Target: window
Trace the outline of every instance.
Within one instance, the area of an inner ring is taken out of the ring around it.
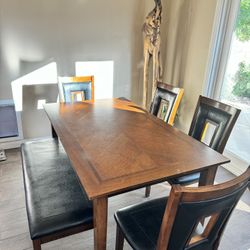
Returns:
[[[240,165],[243,161],[246,166],[250,161],[250,81],[250,0],[231,1],[219,0],[217,8],[217,16],[214,27],[214,35],[212,40],[210,64],[208,66],[207,83],[207,87],[204,94],[213,97],[238,108],[241,109],[241,113],[231,134],[226,146],[226,155],[233,160],[234,158],[238,162],[234,165]],[[231,169],[234,173],[238,174],[245,169]]]
[[[228,103],[241,109],[241,113],[226,147],[231,152],[232,152],[244,160],[250,162],[250,87],[250,18],[250,0],[241,0],[239,13],[231,42],[231,47],[228,59],[224,77],[220,94],[220,99],[224,102]]]

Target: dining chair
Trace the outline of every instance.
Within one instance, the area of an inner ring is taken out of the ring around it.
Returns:
[[[216,151],[222,154],[234,126],[240,114],[241,110],[224,103],[202,96],[199,97],[199,98],[189,132],[189,135],[205,144]],[[196,173],[177,178],[173,178],[167,181],[171,184],[176,184],[187,185],[199,181],[200,173]]]
[[[218,248],[222,234],[233,210],[241,196],[249,184],[250,176],[250,165],[247,170],[242,175],[222,184],[199,187],[187,187],[179,185],[173,185],[169,197],[165,197],[130,206],[119,210],[115,214],[115,219],[117,223],[116,242],[116,250],[123,249],[124,237],[132,248],[140,250],[142,249],[173,250],[213,250]],[[205,223],[203,227],[200,222],[205,217]]]
[[[224,103],[203,96],[199,96],[199,97],[190,128],[189,135],[205,144],[220,153],[223,153],[225,147],[232,130],[236,122],[241,110]],[[186,185],[194,183],[198,181],[200,177],[200,173],[196,173],[188,175],[182,176],[176,178],[172,178],[167,180],[171,185],[176,184]],[[151,187],[147,185],[145,195],[147,198],[150,194]],[[216,172],[216,168],[214,174],[214,176]]]
[[[156,90],[150,109],[150,113],[154,115],[168,123],[168,124],[172,125],[174,124],[174,120],[177,113],[178,108],[184,93],[184,89],[182,88],[175,87],[165,83],[159,82],[158,81]]]
[[[60,102],[72,103],[87,100],[94,100],[94,76],[82,76],[78,77],[74,76],[75,77],[59,77],[58,80],[59,96]]]

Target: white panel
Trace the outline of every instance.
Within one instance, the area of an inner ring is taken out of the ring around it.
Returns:
[[[95,95],[95,99],[99,99],[112,98],[113,96],[113,74],[114,62],[112,61],[88,61],[84,62],[76,62],[75,64],[76,76],[87,76],[94,75]]]
[[[22,98],[23,94],[23,85],[27,85],[46,84],[57,83],[57,77],[58,79],[57,70],[57,65],[54,61],[34,71],[15,80],[11,82],[13,96],[16,108],[16,111],[22,111],[23,107],[23,102]]]

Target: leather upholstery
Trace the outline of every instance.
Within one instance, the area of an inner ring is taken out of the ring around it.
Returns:
[[[227,195],[211,199],[207,199],[187,202],[181,201],[178,206],[176,215],[173,226],[171,231],[169,243],[166,249],[171,250],[210,250],[217,249],[216,247],[225,225],[232,212],[234,207],[247,187],[248,184],[246,180],[237,190]],[[166,198],[160,198],[118,210],[115,215],[116,222],[122,231],[126,239],[132,247],[133,249],[144,250],[156,249],[157,242],[163,217],[168,199]],[[219,216],[207,239],[202,240],[192,245],[188,245],[187,243],[191,235],[196,235],[195,229],[197,221],[198,221],[202,218],[213,215],[219,213]]]
[[[191,174],[183,176],[176,178],[174,178],[168,179],[168,181],[171,185],[175,184],[186,185],[191,184],[198,181],[200,177],[200,173],[193,173],[195,174]]]
[[[21,147],[23,162],[24,185],[25,189],[27,213],[29,223],[30,233],[32,240],[79,226],[93,223],[93,215],[92,202],[88,200],[86,193],[82,188],[68,158],[63,148],[63,147],[57,139],[51,139],[24,143]]]
[[[193,118],[192,124],[194,124],[194,126],[190,128],[189,135],[196,139],[200,141],[202,136],[203,130],[207,120],[212,122],[218,126],[213,136],[209,146],[216,151],[222,154],[228,138],[224,138],[227,133],[227,129],[229,128],[228,123],[231,122],[232,124],[232,114],[231,114],[225,110],[215,107],[213,105],[205,103],[201,103],[203,99],[209,99],[201,96],[198,102],[198,109]],[[177,178],[173,178],[169,180],[169,184],[174,184],[187,185],[199,181],[200,173],[196,173]],[[214,103],[218,103],[214,100],[210,100]],[[232,107],[228,106],[232,109]]]
[[[166,205],[168,199],[164,198],[157,199],[139,204],[133,205],[129,207],[118,210],[115,214],[115,219],[118,224],[122,230],[124,234],[126,239],[132,247],[133,249],[148,250],[152,249],[156,249],[156,244],[158,237],[162,220]]]
[[[118,97],[117,99],[130,102],[132,101],[130,100],[125,97]]]
[[[89,100],[91,99],[92,91],[92,82],[77,82],[75,83],[63,83],[63,91],[66,104],[67,103],[71,103],[71,92],[74,91],[82,91],[84,92],[85,100]]]
[[[218,129],[216,131],[212,141],[211,142],[210,147],[215,150],[218,151],[220,144],[221,141],[225,132],[225,129],[228,122],[231,117],[232,116],[225,111],[201,103],[200,107],[199,108],[198,114],[195,121],[195,125],[193,129],[189,131],[189,135],[198,140],[201,140],[202,133],[207,119],[213,122],[218,125]]]

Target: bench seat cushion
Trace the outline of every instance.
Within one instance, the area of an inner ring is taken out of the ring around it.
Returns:
[[[33,240],[79,226],[89,224],[93,224],[93,215],[92,202],[88,200],[88,198],[79,181],[74,171],[61,143],[56,139],[48,139],[24,143],[21,147],[23,164],[24,184],[26,196],[26,203],[31,239]]]

